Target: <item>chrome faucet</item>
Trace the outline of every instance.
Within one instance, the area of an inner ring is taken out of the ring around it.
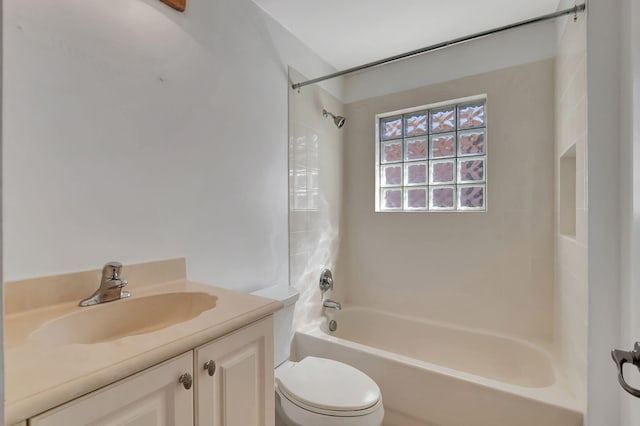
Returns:
[[[341,304],[338,302],[334,301],[330,299],[326,299],[323,303],[323,307],[331,309],[340,310],[341,310]]]
[[[130,297],[130,293],[126,291],[122,291],[122,288],[128,284],[128,282],[120,277],[120,273],[122,268],[122,264],[118,262],[109,262],[103,267],[102,276],[99,288],[90,297],[83,300],[79,303],[79,306],[84,307],[112,301]]]

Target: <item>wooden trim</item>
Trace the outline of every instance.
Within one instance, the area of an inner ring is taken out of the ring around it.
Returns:
[[[181,12],[184,12],[186,8],[186,0],[160,0],[164,3],[177,10]]]

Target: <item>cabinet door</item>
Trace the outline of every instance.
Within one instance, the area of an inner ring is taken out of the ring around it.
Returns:
[[[274,426],[274,421],[273,321],[271,316],[195,350],[196,402],[196,421],[199,426]],[[215,371],[205,369],[205,363],[215,361]]]
[[[185,426],[193,425],[193,387],[188,391],[179,381],[180,376],[187,372],[192,375],[193,363],[193,353],[189,352],[115,383],[105,388],[92,393],[30,419],[30,426]]]

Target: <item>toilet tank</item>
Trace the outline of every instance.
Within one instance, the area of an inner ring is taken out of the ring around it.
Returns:
[[[285,286],[280,285],[259,290],[252,293],[257,296],[278,300],[285,305],[282,309],[274,313],[274,362],[276,367],[289,359],[291,343],[293,336],[293,317],[295,304],[299,297],[298,291],[294,288],[287,285]]]

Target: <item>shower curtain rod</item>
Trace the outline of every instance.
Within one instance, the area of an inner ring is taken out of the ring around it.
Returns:
[[[586,10],[586,6],[584,3],[570,8],[522,21],[469,35],[425,47],[357,66],[316,78],[292,84],[294,90],[302,87],[356,72],[415,56],[454,45],[481,38],[497,33],[516,28],[553,19],[566,15],[574,14],[574,21],[577,20],[577,14]]]

